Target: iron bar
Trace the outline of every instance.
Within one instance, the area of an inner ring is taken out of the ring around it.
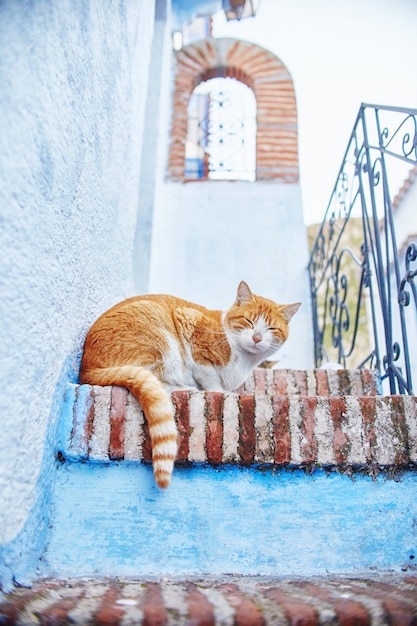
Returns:
[[[389,393],[413,394],[413,379],[417,383],[417,244],[409,239],[417,236],[417,109],[367,104],[361,104],[325,214],[312,247],[309,268],[312,302],[316,368],[330,361],[337,361],[342,367],[370,367],[378,370],[384,385]]]

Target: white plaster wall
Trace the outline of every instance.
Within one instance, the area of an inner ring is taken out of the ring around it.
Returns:
[[[39,493],[39,480],[46,434],[54,397],[64,381],[76,371],[76,353],[80,350],[86,329],[101,311],[133,292],[132,254],[139,186],[142,140],[150,51],[154,20],[154,0],[126,0],[121,2],[46,0],[31,2],[6,0],[0,4],[0,324],[1,337],[0,388],[1,435],[0,440],[0,549],[19,535]],[[41,520],[35,533],[42,533]],[[51,477],[43,478],[43,487]]]
[[[173,294],[214,309],[226,309],[233,303],[238,283],[244,278],[254,292],[282,303],[301,301],[303,305],[291,323],[290,338],[277,355],[278,367],[310,368],[313,362],[310,299],[307,270],[308,254],[307,238],[302,216],[300,186],[255,182],[211,182],[167,183],[159,185],[156,196],[153,230],[150,283],[150,292]]]

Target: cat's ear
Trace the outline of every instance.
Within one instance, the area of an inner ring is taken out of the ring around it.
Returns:
[[[237,290],[237,294],[235,302],[235,305],[238,306],[242,304],[247,303],[253,300],[253,295],[249,287],[245,281],[241,281],[239,285]]]
[[[292,303],[294,304],[282,305],[281,308],[281,312],[284,318],[288,323],[296,312],[297,312],[301,305],[301,303]]]

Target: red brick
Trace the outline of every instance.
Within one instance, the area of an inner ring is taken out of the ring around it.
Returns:
[[[341,428],[344,421],[343,415],[346,415],[347,408],[345,398],[339,397],[329,397],[329,405],[330,413],[334,427],[333,446],[336,463],[343,463],[346,461],[349,449],[349,440]]]
[[[376,590],[380,598],[389,597],[394,597],[395,600],[402,601],[402,609],[406,610],[409,605],[409,601],[413,607],[417,609],[417,590],[415,589],[411,590],[405,587],[400,589],[395,585],[393,584],[381,581],[374,581],[371,588],[374,592]],[[417,580],[407,576],[407,582],[415,585],[417,584]]]
[[[315,374],[317,383],[317,396],[329,396],[330,393],[329,388],[326,370],[321,370],[317,369],[319,370],[315,370]]]
[[[255,368],[253,372],[254,379],[255,385],[255,395],[264,395],[267,393],[266,386],[266,368]]]
[[[382,604],[386,614],[385,616],[386,622],[392,626],[414,626],[417,624],[416,601],[416,596],[414,591],[409,603],[407,600],[407,594],[403,595],[403,591],[398,591],[396,587],[385,583],[372,582],[366,589],[366,594],[368,598],[372,598],[378,600]],[[364,587],[352,583],[348,586],[357,593],[364,593]]]
[[[395,463],[401,465],[405,465],[410,462],[409,452],[410,448],[408,440],[408,431],[405,419],[405,410],[403,400],[403,396],[391,396],[390,401],[390,407],[392,419],[392,423],[398,439],[401,445],[396,447],[396,454]]]
[[[335,598],[332,592],[314,583],[302,581],[299,581],[294,584],[309,594],[312,598],[316,598],[325,602],[333,606],[338,619],[338,626],[370,626],[371,622],[371,618],[364,606],[355,600],[343,598]]]
[[[197,589],[194,584],[189,583],[186,588],[188,592],[185,599],[188,607],[188,611],[189,619],[188,624],[198,626],[215,626],[215,619],[213,607],[204,594]]]
[[[314,436],[315,418],[315,412],[317,405],[317,397],[300,397],[299,402],[299,407],[302,417],[302,422],[301,429],[304,434],[306,442],[301,446],[302,463],[308,463],[315,462],[317,459],[318,446]]]
[[[10,625],[18,623],[18,616],[25,611],[27,604],[33,600],[35,594],[39,594],[38,590],[34,591],[31,589],[23,589],[17,588],[12,596],[10,596],[10,601],[0,602],[0,624]],[[49,586],[45,584],[42,589],[44,592]]]
[[[363,392],[364,395],[374,396],[377,395],[377,387],[374,372],[367,369],[360,369]]]
[[[198,77],[194,82],[195,86],[196,86],[202,82],[209,80],[213,78],[227,78],[225,77],[233,78],[245,84],[253,90],[253,82],[249,75],[241,69],[236,68],[231,66],[227,67],[222,66],[222,67],[216,66],[218,67],[212,67],[208,69],[201,72]]]
[[[417,587],[417,576],[410,575],[405,579],[408,584],[413,585]],[[413,597],[417,602],[417,590],[412,592],[413,593]]]
[[[223,426],[222,418],[223,410],[223,393],[215,392],[206,392],[206,417],[207,421],[206,426],[206,443],[207,459],[210,464],[220,464],[222,460]]]
[[[298,599],[288,596],[278,589],[271,588],[265,592],[266,596],[278,604],[284,612],[290,626],[316,626],[319,622],[316,610],[311,606]]]
[[[264,626],[264,621],[260,610],[251,599],[242,593],[234,584],[226,584],[219,587],[224,596],[226,597],[228,602],[235,610],[234,623],[235,626]]]
[[[336,372],[338,380],[339,395],[351,395],[351,383],[349,374],[349,370],[341,369]]]
[[[289,421],[289,399],[285,396],[275,396],[273,399],[273,429],[275,453],[274,454],[274,463],[279,464],[285,464],[291,462],[291,437]]]
[[[19,614],[19,609],[17,603],[5,601],[6,602],[0,602],[0,623],[3,626],[12,626],[17,623],[18,618]]]
[[[168,623],[168,619],[164,604],[160,587],[157,583],[153,583],[147,583],[147,587],[142,605],[143,617],[142,626],[166,626]]]
[[[254,421],[255,409],[255,403],[254,396],[239,396],[239,446],[238,444],[239,455],[243,464],[251,464],[254,460],[256,440]]]
[[[339,599],[334,602],[334,607],[338,620],[339,626],[370,626],[371,622],[371,619],[365,607],[356,601],[348,599]]]
[[[152,461],[152,449],[148,423],[145,417],[143,425],[143,437],[142,454],[144,461]]]
[[[359,400],[360,407],[363,418],[364,428],[366,434],[366,438],[369,448],[365,450],[367,461],[372,463],[375,459],[375,455],[374,451],[376,444],[376,431],[375,427],[376,407],[376,398],[372,396],[368,397],[360,397]]]
[[[178,447],[177,460],[184,461],[188,460],[189,450],[190,421],[189,404],[189,392],[185,390],[179,390],[172,393],[171,396],[175,409],[175,415],[178,432]]]
[[[307,383],[307,376],[306,371],[302,370],[295,370],[294,373],[296,384],[297,390],[296,394],[303,396],[307,396],[308,394]]]
[[[124,609],[115,604],[120,594],[120,587],[113,586],[105,592],[99,608],[95,614],[93,623],[102,626],[119,626],[124,614]],[[60,623],[66,623],[65,621]]]
[[[227,55],[227,64],[237,67],[244,67],[249,74],[251,74],[251,70],[250,66],[252,62],[255,55],[257,55],[257,51],[256,47],[248,45],[244,42],[240,42],[236,47],[233,43]],[[268,55],[271,53],[267,53]]]
[[[273,369],[274,376],[275,394],[284,396],[287,392],[287,382],[288,370]]]
[[[115,386],[113,386],[111,393],[110,420],[110,431],[109,458],[112,460],[120,460],[124,458],[124,433],[125,413],[127,397],[128,392],[126,388]]]
[[[80,596],[65,598],[51,606],[47,607],[38,613],[38,610],[33,613],[40,618],[40,623],[44,626],[59,626],[67,623],[67,615],[78,603],[83,594],[80,595]],[[105,624],[114,622],[104,622]]]

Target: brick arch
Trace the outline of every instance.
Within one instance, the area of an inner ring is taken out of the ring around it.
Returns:
[[[272,53],[254,44],[245,41],[228,38],[215,39],[209,38],[187,46],[176,53],[175,81],[168,169],[168,175],[171,180],[184,181],[185,144],[188,120],[188,103],[194,89],[200,82],[216,77],[231,77],[241,81],[253,90],[257,104],[256,168],[256,181],[277,181],[287,183],[297,183],[299,178],[298,159],[298,142],[296,100],[292,78],[284,64]]]
[[[249,75],[248,75],[240,68],[224,66],[217,66],[215,67],[206,69],[201,72],[195,79],[194,83],[194,87],[196,87],[202,82],[215,78],[234,78],[239,81],[245,84],[253,90],[254,88],[253,81]]]

